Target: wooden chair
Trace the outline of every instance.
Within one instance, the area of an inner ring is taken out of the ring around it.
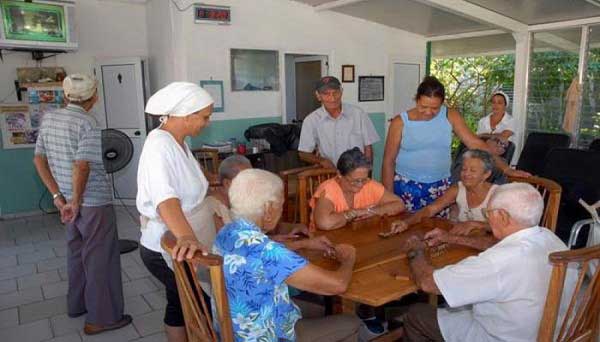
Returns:
[[[198,161],[208,180],[211,187],[215,187],[220,185],[220,182],[218,180],[218,170],[220,162],[218,153],[218,149],[202,148],[192,149],[191,151],[196,160]]]
[[[299,219],[299,203],[298,180],[298,174],[304,171],[314,169],[318,169],[319,165],[315,164],[313,165],[305,166],[282,171],[279,174],[283,181],[284,185],[284,205],[282,217],[287,222],[296,223]]]
[[[554,232],[556,228],[562,189],[560,185],[554,181],[549,179],[535,176],[525,178],[508,176],[509,182],[521,182],[530,184],[540,191],[541,194],[544,201],[544,212],[541,220],[540,225],[549,229]]]
[[[181,262],[173,261],[173,266],[184,317],[185,325],[188,341],[217,341],[234,342],[231,318],[222,267],[223,261],[221,256],[210,254],[204,257],[201,252],[197,252],[192,259]],[[194,264],[200,267],[208,267],[212,286],[213,297],[216,308],[220,331],[220,340],[218,337],[213,326],[211,317],[204,299],[199,281],[195,271]],[[163,236],[161,240],[161,247],[170,254],[176,243],[176,240],[172,233],[168,231]]]
[[[574,292],[568,304],[568,308],[563,319],[559,326],[557,341],[579,341],[597,341],[599,334],[600,306],[600,274],[598,264],[600,260],[600,245],[582,249],[550,253],[549,260],[553,267],[545,305],[538,333],[538,342],[547,342],[554,341],[555,330],[557,326],[557,321],[568,264],[573,263],[581,264]],[[589,270],[594,268],[595,263],[596,268],[589,278],[589,284],[585,290],[582,286]]]
[[[307,225],[309,224],[309,202],[317,188],[321,183],[336,176],[338,171],[334,169],[319,168],[304,171],[298,174],[298,185],[299,201],[298,199],[300,218],[300,223]]]

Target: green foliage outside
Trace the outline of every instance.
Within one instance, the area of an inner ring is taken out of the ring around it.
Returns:
[[[490,96],[495,89],[503,89],[512,99],[512,90],[514,82],[514,55],[461,57],[438,59],[431,59],[431,74],[437,77],[446,87],[448,105],[459,110],[472,130],[476,130],[478,120],[491,111]],[[527,126],[527,131],[537,131],[558,132],[562,131],[562,122],[565,111],[566,101],[565,95],[574,77],[577,77],[578,59],[577,53],[561,51],[533,52],[530,65]],[[596,101],[600,96],[600,49],[591,49],[588,64],[587,80],[584,85],[579,145],[586,146],[595,138],[600,137],[600,109]],[[458,147],[459,142],[456,138],[452,148]]]

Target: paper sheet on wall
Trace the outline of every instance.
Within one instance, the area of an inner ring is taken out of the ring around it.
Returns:
[[[216,84],[204,84],[203,87],[212,97],[215,102],[214,103],[214,107],[218,108],[222,108],[223,106],[223,100],[221,91],[222,87],[222,85]]]

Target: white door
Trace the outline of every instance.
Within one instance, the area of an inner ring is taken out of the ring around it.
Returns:
[[[124,200],[130,204],[136,198],[137,190],[137,166],[146,135],[144,106],[145,106],[144,90],[146,77],[144,77],[142,60],[137,58],[118,59],[99,62],[99,73],[98,78],[100,82],[106,123],[106,128],[116,129],[124,133],[131,139],[134,151],[132,159],[127,166],[111,175],[114,186],[113,198]]]
[[[402,63],[394,63],[393,68],[394,76],[393,85],[394,93],[393,110],[392,117],[415,106],[414,98],[418,86],[420,82],[420,64]]]

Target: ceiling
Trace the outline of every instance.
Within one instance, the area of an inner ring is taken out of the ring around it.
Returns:
[[[481,31],[499,28],[492,19],[488,24],[475,15],[463,14],[453,8],[444,8],[444,2],[436,0],[349,0],[345,1],[333,0],[292,0],[316,7],[333,11],[400,29],[428,37],[440,36]],[[461,2],[476,8],[526,25],[530,25],[596,17],[600,17],[600,6],[593,5],[585,0],[465,0],[456,2]]]

